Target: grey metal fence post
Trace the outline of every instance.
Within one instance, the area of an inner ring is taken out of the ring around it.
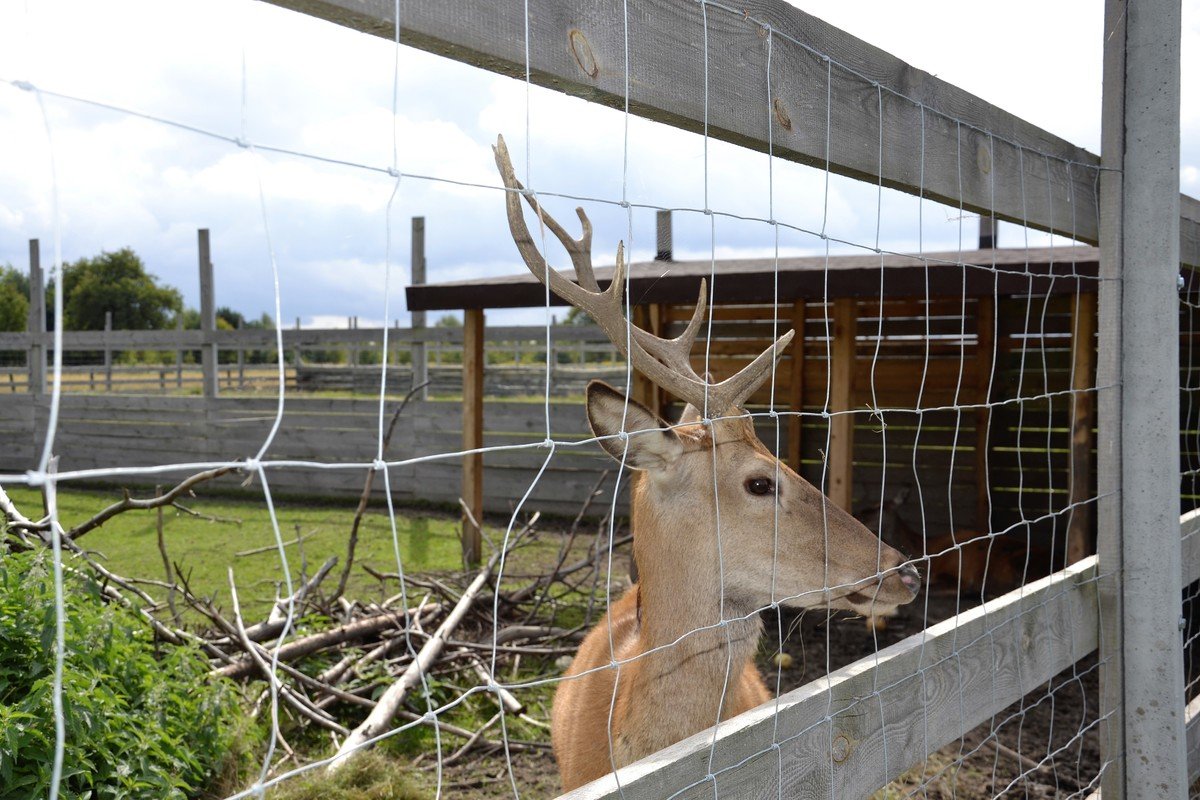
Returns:
[[[411,285],[423,285],[426,281],[425,236],[425,217],[412,217],[411,250]],[[424,341],[413,339],[411,347],[413,386],[421,385],[428,380],[428,366],[426,345]],[[411,327],[414,331],[426,329],[426,311],[412,311]],[[428,400],[428,386],[419,391],[421,400]]]
[[[36,396],[45,394],[46,366],[46,351],[45,342],[46,320],[45,287],[40,261],[40,245],[38,239],[30,239],[29,244],[29,278],[30,292],[27,327],[30,335],[30,346],[27,352],[27,362],[30,393]]]
[[[1187,796],[1182,645],[1179,627],[1181,595],[1180,552],[1178,328],[1179,198],[1180,6],[1178,0],[1109,0],[1106,4],[1101,202],[1101,302],[1101,335],[1098,385],[1110,387],[1100,391],[1099,490],[1102,495],[1115,489],[1100,505],[1099,549],[1101,562],[1102,672],[1102,745],[1108,766],[1103,784],[1104,798],[1175,798]]]

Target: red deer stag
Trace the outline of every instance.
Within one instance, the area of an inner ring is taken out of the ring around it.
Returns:
[[[762,383],[794,334],[789,331],[739,373],[710,385],[690,367],[690,351],[705,313],[706,288],[702,280],[694,315],[681,336],[669,341],[627,324],[622,305],[626,266],[620,244],[610,287],[601,291],[592,270],[590,221],[579,208],[582,237],[574,240],[517,180],[502,136],[493,151],[506,188],[507,216],[514,240],[528,268],[557,295],[590,315],[637,370],[659,386],[688,403],[678,426],[670,426],[602,381],[588,384],[586,408],[590,427],[607,453],[633,470],[631,518],[639,580],[587,635],[556,693],[552,713],[552,740],[564,790],[570,790],[771,699],[753,660],[762,630],[758,611],[775,603],[798,608],[826,607],[870,614],[912,601],[921,586],[918,573],[902,556],[769,452],[740,407]],[[523,215],[521,196],[566,249],[574,266],[578,285],[550,267],[535,244]]]

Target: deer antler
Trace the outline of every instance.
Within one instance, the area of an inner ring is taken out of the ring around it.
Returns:
[[[690,354],[706,310],[706,281],[702,279],[694,313],[683,333],[675,339],[661,338],[628,323],[623,308],[626,269],[623,241],[618,245],[612,281],[606,290],[601,290],[595,278],[591,257],[592,226],[583,208],[576,209],[582,228],[582,236],[576,240],[550,215],[542,209],[536,197],[527,191],[516,177],[504,139],[500,135],[494,149],[496,163],[506,188],[507,217],[514,242],[531,272],[554,293],[591,316],[623,355],[629,358],[635,368],[660,387],[713,416],[734,412],[768,377],[773,364],[783,353],[795,333],[791,329],[735,375],[719,383],[708,384],[691,367]],[[570,256],[579,284],[572,282],[551,267],[535,244],[524,217],[519,197],[524,197],[540,220],[562,244]]]

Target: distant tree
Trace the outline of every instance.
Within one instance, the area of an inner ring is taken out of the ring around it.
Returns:
[[[233,330],[246,327],[246,320],[244,316],[241,312],[235,311],[225,306],[221,306],[216,309],[215,315],[217,319],[218,328],[223,329],[229,329]],[[222,320],[227,324],[227,328],[221,325]]]
[[[275,326],[273,318],[267,312],[263,312],[257,320],[246,320],[244,327],[255,329],[274,330]]]
[[[27,276],[9,265],[0,267],[0,331],[24,331],[27,325],[29,304],[28,299],[29,285]]]
[[[274,330],[274,321],[270,314],[263,312],[257,320],[249,320],[240,312],[233,310],[228,307],[223,306],[217,308],[215,313],[217,330],[234,330],[240,327],[246,329],[259,329]],[[201,328],[200,312],[194,308],[186,307],[175,318],[182,317],[184,329],[197,330]]]
[[[65,328],[76,330],[100,330],[104,328],[105,312],[111,312],[113,329],[163,329],[171,326],[183,307],[181,294],[175,288],[159,284],[157,278],[146,271],[144,264],[132,249],[124,248],[115,252],[104,252],[93,258],[83,258],[67,266],[65,278],[64,313]]]
[[[436,327],[450,328],[461,327],[463,322],[454,315],[447,314],[440,317],[435,324]]]
[[[180,313],[176,315],[177,319],[182,318],[183,323],[182,327],[187,330],[198,330],[201,328],[200,319],[200,313],[196,308],[186,307]]]

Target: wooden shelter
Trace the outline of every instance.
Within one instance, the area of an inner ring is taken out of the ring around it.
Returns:
[[[1086,246],[1027,249],[984,249],[911,255],[877,254],[675,262],[661,245],[658,259],[630,265],[630,297],[635,298],[634,321],[650,331],[672,335],[691,315],[701,278],[713,277],[712,341],[695,346],[694,364],[720,379],[740,368],[789,327],[798,331],[774,378],[751,399],[751,410],[782,412],[758,418],[764,443],[775,444],[789,463],[845,509],[858,511],[903,485],[917,489],[908,517],[925,530],[1004,530],[1023,521],[1067,544],[1070,561],[1093,551],[1091,505],[1083,501],[1093,495],[1095,350],[1098,250]],[[463,449],[483,447],[482,395],[484,310],[488,308],[536,307],[545,305],[545,289],[530,272],[510,276],[409,287],[409,309],[465,311]],[[477,517],[482,507],[482,455],[464,456],[462,495]],[[636,382],[636,398],[669,418],[671,400],[646,381]],[[595,270],[602,289],[611,277],[612,267]]]

